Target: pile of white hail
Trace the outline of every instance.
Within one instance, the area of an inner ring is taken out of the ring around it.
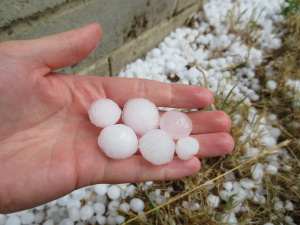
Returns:
[[[250,108],[247,120],[241,120],[242,116],[238,114],[234,115],[233,125],[241,124],[243,134],[239,139],[240,144],[247,148],[246,154],[236,160],[241,163],[261,152],[263,147],[271,148],[277,144],[277,140],[281,132],[278,128],[272,127],[272,123],[277,121],[276,115],[270,114],[267,118],[259,116],[255,109],[251,107],[252,102],[260,98],[257,93],[262,88],[254,69],[264,61],[263,57],[268,51],[281,46],[281,37],[284,32],[283,26],[284,18],[281,14],[281,6],[286,6],[284,0],[243,0],[239,1],[223,0],[212,0],[204,4],[204,11],[196,15],[194,19],[200,21],[195,23],[195,28],[178,28],[167,37],[159,46],[148,53],[144,60],[139,59],[135,62],[128,65],[124,71],[119,73],[119,77],[129,77],[151,79],[163,82],[171,83],[170,79],[177,78],[177,83],[205,86],[205,82],[210,89],[219,96],[226,96],[234,86],[232,99],[239,100],[246,98],[243,104],[247,104]],[[66,225],[83,225],[88,223],[93,224],[120,224],[125,221],[125,217],[119,215],[114,206],[121,208],[125,212],[130,211],[138,215],[143,214],[145,203],[140,199],[132,198],[137,188],[132,184],[121,184],[117,185],[99,184],[77,190],[59,199],[33,209],[6,215],[0,215],[0,225],[40,224],[47,225],[55,224]],[[211,194],[206,200],[206,205],[212,209],[217,207],[229,196],[233,196],[233,209],[223,212],[223,216],[218,220],[229,223],[238,223],[235,213],[245,213],[249,210],[244,203],[249,199],[262,205],[266,200],[267,192],[263,185],[262,180],[263,176],[272,176],[280,170],[288,170],[292,168],[284,163],[291,159],[286,149],[278,148],[264,162],[253,165],[249,176],[236,181],[234,173],[227,174],[218,196]],[[276,198],[274,208],[276,215],[270,215],[270,221],[264,225],[273,225],[280,216],[289,225],[295,224],[288,213],[294,210],[293,204],[288,200]],[[236,19],[235,30],[244,31],[248,25],[248,21],[254,21],[259,27],[250,34],[252,39],[257,41],[256,48],[247,46],[243,42],[242,37],[229,31],[232,18]],[[164,193],[158,189],[150,193],[150,197],[159,205],[165,203],[173,190],[170,186]],[[189,202],[183,201],[181,206],[191,211],[199,210],[201,203],[193,201]],[[267,72],[267,89],[274,90],[277,84],[272,79],[271,65]],[[232,74],[229,68],[240,63],[245,65]],[[264,145],[256,149],[251,141],[255,137]],[[143,183],[142,191],[149,189],[152,185],[151,181]],[[81,201],[88,199],[92,196],[85,206],[81,207]],[[145,134],[141,129],[134,132],[140,135]],[[175,207],[175,214],[181,214],[180,209]],[[150,132],[146,134],[151,140],[154,135]],[[241,222],[251,223],[251,217]],[[287,81],[289,85],[294,85],[294,81]],[[101,137],[99,139],[100,145],[102,145]],[[180,145],[185,145],[184,139]],[[224,168],[224,172],[229,169]],[[192,65],[190,69],[188,65]]]

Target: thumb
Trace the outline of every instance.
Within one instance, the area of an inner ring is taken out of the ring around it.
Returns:
[[[30,61],[27,65],[28,67],[30,65],[35,68],[42,68],[48,71],[59,69],[74,64],[83,60],[96,48],[102,36],[102,30],[101,26],[97,23],[93,23],[79,29],[69,31],[58,34],[53,35],[44,37],[38,39],[21,41],[10,41],[2,43],[6,49],[8,49],[11,56],[17,55],[23,58],[23,60]]]

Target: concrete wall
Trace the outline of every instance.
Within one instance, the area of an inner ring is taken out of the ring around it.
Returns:
[[[11,40],[32,39],[81,27],[87,24],[94,22],[100,23],[103,29],[103,37],[95,52],[84,61],[67,68],[63,69],[59,71],[75,74],[85,74],[101,76],[109,76],[116,75],[125,64],[138,58],[154,47],[171,31],[177,27],[182,26],[189,16],[197,11],[200,4],[200,0],[4,0],[0,2],[0,41]]]

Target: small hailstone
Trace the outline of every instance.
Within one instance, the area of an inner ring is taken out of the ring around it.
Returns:
[[[161,190],[160,189],[157,189],[156,188],[155,193],[158,197],[161,193]]]
[[[107,199],[107,195],[97,195],[96,197],[96,201],[100,203],[104,203],[102,204],[106,203]]]
[[[167,190],[164,194],[165,199],[166,198],[170,198],[170,194]]]
[[[289,216],[285,216],[284,219],[284,221],[288,223],[288,224],[293,223],[293,219]]]
[[[288,171],[292,170],[292,167],[288,165],[284,165],[283,168],[283,170]]]
[[[116,219],[114,216],[108,216],[107,219],[107,224],[114,225],[116,225],[117,224]]]
[[[59,224],[60,225],[74,225],[74,222],[68,218],[66,218],[62,220]]]
[[[159,122],[159,113],[155,105],[155,104],[148,100],[143,98],[134,98],[136,99],[132,99],[128,100],[124,107],[122,117],[124,124],[132,128],[135,133],[140,136],[144,135],[146,132],[154,129],[158,128]]]
[[[222,185],[224,188],[225,189],[228,191],[231,191],[233,187],[232,182],[228,181],[227,182],[223,182]]]
[[[126,212],[129,212],[130,208],[130,205],[129,204],[125,202],[126,203],[122,203],[120,206],[120,210],[121,209]]]
[[[119,215],[117,217],[116,215],[116,219],[115,217],[117,223],[120,224],[124,223],[125,222],[125,218],[123,216]]]
[[[289,211],[293,211],[294,210],[293,203],[292,205],[291,201],[287,200],[286,202],[286,206],[285,204],[284,208]]]
[[[140,217],[140,215],[144,214],[144,211],[140,211],[137,213]],[[146,217],[144,216],[146,215],[142,216],[139,218],[145,219]]]
[[[83,221],[88,220],[91,216],[92,218],[92,216],[94,212],[93,207],[89,205],[86,205],[82,207],[80,211],[80,216]]]
[[[42,211],[37,212],[35,213],[35,217],[34,221],[36,224],[40,224],[44,219],[45,213]],[[0,223],[1,225],[1,221]]]
[[[101,215],[104,214],[105,210],[105,207],[103,203],[100,203],[98,202],[94,204],[93,207],[94,212]]]
[[[185,137],[187,138],[183,138],[179,139],[179,140],[176,145],[176,152],[179,158],[183,160],[187,160],[189,159],[198,153],[199,148],[199,144],[197,140],[191,137]]]
[[[107,191],[108,186],[105,184],[98,184],[94,186],[94,188],[95,192],[99,195],[104,195],[108,192]]]
[[[156,197],[155,200],[156,204],[159,205],[166,203],[166,198],[163,196],[160,195]]]
[[[67,196],[64,196],[58,199],[58,205],[62,206],[66,206],[68,202],[69,198],[70,200],[70,195],[65,195]]]
[[[110,202],[107,207],[109,211],[117,211],[117,209],[113,207],[119,207],[120,205],[120,204],[119,200],[114,200]]]
[[[130,207],[132,210],[133,211],[137,213],[138,212],[143,210],[145,206],[144,202],[140,199],[138,198],[134,198],[132,199],[131,199],[130,203]]]
[[[248,178],[243,178],[238,182],[242,185],[241,186],[247,189],[252,189],[254,186],[254,181]]]
[[[104,225],[106,222],[106,217],[99,214],[97,214],[96,217],[97,222],[101,225]]]
[[[43,224],[44,225],[52,225],[53,224],[52,219],[50,219],[46,220]]]
[[[281,201],[277,201],[276,203],[275,201],[274,208],[277,212],[278,211],[282,210],[284,206],[283,207],[283,202]]]
[[[175,213],[176,215],[180,215],[180,213],[178,207],[175,207]]]
[[[98,143],[100,147],[108,157],[116,159],[122,159],[127,158],[131,156],[137,151],[138,147],[138,140],[136,135],[132,129],[131,128],[121,124],[116,124],[118,125],[111,125],[104,128],[101,132],[98,138]]]
[[[22,224],[30,224],[34,221],[35,217],[33,213],[29,212],[24,213],[21,217],[21,220]]]
[[[275,225],[272,223],[268,223],[270,222],[263,224],[264,225]]]
[[[82,200],[84,198],[85,194],[85,189],[83,188],[76,190],[71,193],[72,198],[73,198],[77,200]],[[52,203],[51,206],[52,206],[56,205]]]
[[[166,68],[169,70],[174,70],[176,68],[176,64],[174,62],[170,61],[166,63]]]
[[[183,201],[181,205],[182,205],[183,208],[188,208],[189,207],[189,203],[187,201]]]
[[[160,128],[169,134],[173,139],[178,140],[178,139],[188,137],[192,130],[192,122],[191,120],[185,113],[177,111],[169,111],[164,113],[161,117],[160,122]]]
[[[267,81],[267,85],[266,83],[267,88],[271,90],[275,90],[277,86],[277,84],[274,80],[271,80]]]
[[[115,200],[119,198],[121,194],[121,192],[120,188],[116,185],[112,185],[108,188],[107,193],[108,197],[111,199]]]
[[[174,156],[175,148],[175,144],[173,140],[165,131],[156,129],[157,130],[152,130],[147,132],[144,136],[141,137],[139,141],[139,145],[140,151],[144,158],[150,162],[156,165],[161,165],[166,163],[171,162]]]
[[[153,185],[153,181],[149,181],[144,183],[146,184],[144,185],[148,186],[152,186]]]
[[[127,186],[126,189],[126,194],[129,194],[127,195],[132,196],[134,193],[136,187],[135,186],[131,184],[132,185]]]
[[[218,207],[220,200],[221,199],[217,196],[210,194],[207,198],[207,203],[210,207],[214,208]]]
[[[265,170],[267,173],[275,175],[273,174],[276,174],[278,172],[278,168],[273,165],[270,164],[269,166],[268,164]]]
[[[7,221],[6,219],[5,225],[20,225],[21,223],[21,221],[19,217],[17,216],[13,216],[15,215],[8,217]]]
[[[78,208],[74,207],[73,207],[69,209],[68,214],[69,212],[69,217],[72,221],[76,221],[80,220],[80,210]]]
[[[229,224],[238,224],[238,222],[236,218],[235,213],[231,211],[230,211],[223,216],[222,217],[220,221],[221,222]]]
[[[264,175],[263,166],[261,163],[256,163],[258,164],[253,165],[251,168],[252,177],[256,180],[261,179],[263,176]]]
[[[118,105],[113,101],[109,99],[100,99],[98,100],[97,100],[91,104],[88,110],[89,117],[91,122],[92,123],[98,127],[102,127],[103,128],[107,126],[116,124],[120,118],[122,112]]]
[[[7,216],[3,214],[0,214],[0,225],[4,225],[7,218]]]
[[[259,151],[257,148],[251,148],[247,149],[247,152],[246,153],[248,157],[253,157],[260,152]]]

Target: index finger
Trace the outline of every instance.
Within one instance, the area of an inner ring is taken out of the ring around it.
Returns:
[[[213,100],[213,95],[208,89],[203,87],[183,84],[172,84],[166,83],[150,80],[144,79],[111,77],[102,79],[102,84],[106,94],[106,97],[116,102],[119,106],[123,107],[128,100],[134,98],[145,98],[151,101],[158,107],[186,108],[201,108],[206,107],[212,104]]]

